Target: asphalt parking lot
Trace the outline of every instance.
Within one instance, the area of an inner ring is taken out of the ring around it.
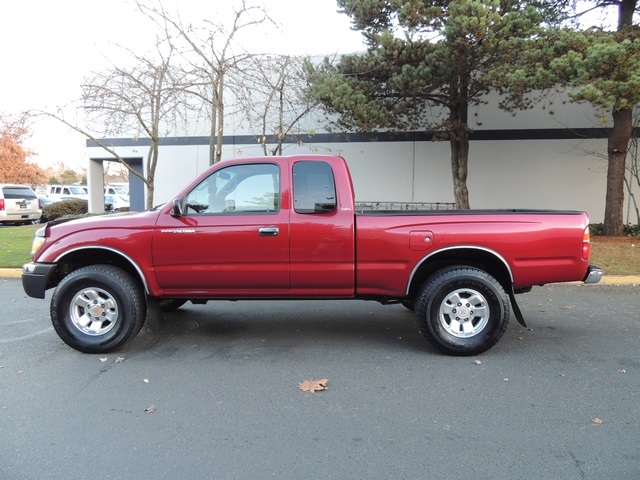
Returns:
[[[512,322],[500,344],[479,357],[457,358],[436,354],[418,332],[412,314],[400,306],[383,306],[370,302],[212,302],[203,306],[188,305],[168,316],[166,328],[157,335],[145,329],[121,351],[106,355],[87,355],[74,351],[59,340],[49,323],[48,301],[26,298],[18,279],[0,279],[0,479],[259,479],[263,478],[384,479],[526,479],[640,479],[640,286],[561,285],[538,288],[519,298],[529,329]],[[296,388],[303,380],[328,378],[328,389],[314,394]]]

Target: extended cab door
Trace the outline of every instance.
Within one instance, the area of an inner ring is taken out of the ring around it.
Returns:
[[[160,216],[154,233],[153,254],[157,280],[166,295],[221,296],[251,297],[286,291],[290,289],[289,266],[289,209],[282,205],[283,174],[276,163],[238,163],[216,170],[185,195],[181,202],[182,215],[171,215],[169,210]],[[283,173],[288,183],[288,172]]]
[[[298,159],[294,157],[291,161],[291,169],[293,182],[293,206],[291,214],[291,255],[291,285],[296,294],[302,296],[306,294],[315,297],[352,297],[355,292],[355,233],[352,190],[345,165],[337,157],[328,160],[308,158]],[[339,179],[341,183],[335,184],[334,167],[341,175]]]

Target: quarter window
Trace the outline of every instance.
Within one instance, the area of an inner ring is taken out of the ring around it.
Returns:
[[[332,169],[328,163],[321,161],[302,161],[294,164],[293,171],[294,208],[295,212],[304,214],[325,213],[334,211],[336,207],[336,199],[335,184]]]

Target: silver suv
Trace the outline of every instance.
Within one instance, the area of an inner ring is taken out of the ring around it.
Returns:
[[[29,186],[12,184],[0,184],[0,223],[10,222],[13,223],[30,223],[39,221],[42,215],[42,211],[36,194]]]

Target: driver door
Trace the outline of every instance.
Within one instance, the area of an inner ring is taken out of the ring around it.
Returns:
[[[179,217],[168,214],[160,216],[154,233],[153,252],[157,281],[167,295],[194,294],[205,297],[258,297],[289,290],[289,211],[281,207],[281,173],[278,165],[266,163],[248,164],[244,163],[229,166],[215,171],[187,194],[183,200],[183,213]]]

